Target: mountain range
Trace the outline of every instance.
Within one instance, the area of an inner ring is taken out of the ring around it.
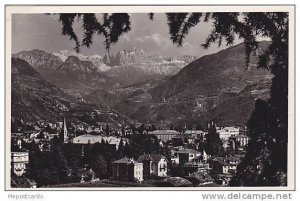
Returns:
[[[245,49],[244,44],[239,44],[209,55],[196,59],[190,56],[183,56],[168,58],[153,55],[149,56],[143,50],[137,49],[130,51],[120,51],[116,55],[106,54],[103,58],[99,55],[85,56],[72,52],[62,51],[58,53],[51,54],[41,50],[25,51],[12,55],[20,59],[13,58],[14,63],[21,63],[34,74],[30,79],[35,85],[43,80],[42,89],[37,86],[23,87],[28,84],[23,74],[15,74],[13,81],[20,80],[16,83],[26,83],[24,84],[15,84],[13,90],[15,94],[16,107],[23,111],[29,111],[29,108],[22,110],[21,95],[26,93],[24,107],[34,100],[29,93],[37,94],[34,96],[46,98],[48,88],[56,89],[58,93],[49,93],[51,99],[45,102],[52,102],[58,99],[57,108],[68,108],[76,118],[86,122],[95,121],[91,115],[82,119],[82,114],[86,110],[91,112],[98,109],[112,115],[101,117],[104,122],[106,118],[118,125],[118,121],[127,122],[134,120],[145,123],[149,122],[157,124],[161,127],[167,127],[171,125],[198,124],[213,120],[220,125],[245,125],[250,116],[257,98],[268,99],[272,76],[270,72],[264,69],[257,69],[257,55],[261,54],[268,46],[269,42],[260,42],[256,55],[251,55],[249,67],[245,69]],[[74,99],[78,106],[72,107],[67,104],[74,103]],[[105,69],[98,66],[107,66]],[[60,102],[65,99],[69,101]]]
[[[111,54],[107,54],[103,57],[97,55],[87,56],[71,51],[64,50],[53,54],[40,50],[22,51],[11,56],[22,59],[28,62],[36,71],[40,73],[43,78],[59,87],[71,95],[78,97],[82,97],[96,89],[102,89],[107,90],[133,84],[139,82],[150,79],[161,79],[167,76],[174,75],[190,61],[196,57],[187,56],[172,58],[166,58],[166,60],[160,56],[149,56],[141,49],[134,48],[134,51],[123,50],[118,52],[115,56]]]
[[[120,126],[120,122],[124,122],[128,124],[132,122],[132,120],[125,116],[115,111],[113,111],[108,107],[104,106],[100,106],[86,102],[79,98],[70,95],[44,79],[29,63],[21,59],[12,57],[11,62],[11,112],[12,119],[22,119],[26,122],[32,122],[40,120],[53,121],[61,121],[63,117],[67,117],[69,121],[78,122],[85,124],[96,124],[99,122],[104,122],[109,123],[113,126]]]
[[[257,55],[261,54],[268,46],[269,42],[261,42],[255,56],[251,54],[249,67],[245,69],[246,63],[245,48],[243,43],[226,49],[213,54],[202,57],[193,61],[183,68],[175,75],[166,77],[160,80],[150,80],[135,84],[128,87],[110,91],[109,105],[121,113],[131,118],[146,122],[154,122],[158,124],[162,123],[161,127],[173,124],[197,124],[213,120],[222,125],[245,125],[251,114],[254,108],[254,103],[257,98],[266,99],[269,97],[269,93],[272,77],[270,72],[265,69],[257,69]],[[104,99],[99,100],[99,97],[104,97],[103,93],[97,96],[98,90],[83,98],[87,98],[90,102],[98,103],[107,101]]]

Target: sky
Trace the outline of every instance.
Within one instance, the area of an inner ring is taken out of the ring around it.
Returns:
[[[211,23],[200,23],[191,29],[188,35],[185,39],[182,47],[178,47],[170,41],[167,23],[165,14],[155,14],[153,21],[149,20],[147,13],[136,13],[131,15],[131,31],[122,36],[117,43],[112,45],[110,52],[114,54],[121,50],[133,50],[133,48],[141,48],[149,55],[160,55],[166,57],[172,56],[189,55],[200,57],[201,56],[217,52],[226,47],[224,46],[218,47],[214,45],[205,50],[201,46],[211,29]],[[72,51],[75,46],[75,42],[68,39],[70,37],[61,35],[61,25],[56,16],[55,17],[42,14],[14,14],[12,21],[12,53],[16,53],[25,50],[39,49],[51,53],[58,52],[61,50],[67,50]],[[92,55],[97,54],[103,56],[106,52],[104,44],[104,37],[97,35],[94,38],[94,42],[91,48],[82,47],[80,53],[84,55]],[[77,34],[81,38],[82,33],[81,29],[82,25],[81,21],[76,22],[74,27]]]

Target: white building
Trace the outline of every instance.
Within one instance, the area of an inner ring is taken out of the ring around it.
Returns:
[[[103,140],[109,144],[111,145],[115,145],[117,150],[121,140],[122,140],[124,146],[128,140],[124,138],[119,138],[112,136],[107,136],[95,135],[87,134],[85,135],[81,135],[74,138],[73,137],[72,143],[75,144],[80,144],[85,145],[90,144],[101,143],[102,141]]]
[[[204,138],[206,133],[204,131],[200,130],[187,130],[183,133],[190,136],[196,139]]]
[[[144,154],[138,158],[138,162],[143,163],[144,167],[143,166],[144,172],[144,177],[154,175],[161,177],[167,176],[167,160],[165,156],[157,154]]]
[[[216,130],[219,135],[220,139],[228,140],[231,136],[232,137],[239,135],[239,128],[231,127],[218,127],[217,130]]]
[[[125,157],[125,158],[120,159],[115,161],[112,163],[113,171],[113,177],[112,175],[113,180],[126,181],[131,181],[138,180],[139,182],[143,181],[143,163],[141,163]]]
[[[170,141],[168,140],[172,140],[172,138],[180,134],[181,133],[174,130],[154,130],[156,131],[148,132],[148,134],[155,135],[158,139],[159,140],[165,142]]]
[[[172,163],[177,165],[180,164],[184,164],[191,161],[193,159],[197,157],[199,157],[201,156],[201,152],[197,151],[198,150],[188,149],[184,149],[182,150],[174,151],[173,157],[171,159]]]

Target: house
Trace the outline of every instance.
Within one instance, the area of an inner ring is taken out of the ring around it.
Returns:
[[[26,152],[11,152],[11,163],[14,173],[18,176],[22,176],[26,171],[26,167],[29,162],[29,154],[26,150]]]
[[[198,162],[190,161],[192,162],[188,162],[183,165],[183,169],[184,169],[186,173],[192,173],[197,172],[206,173],[210,172],[211,168],[210,169],[209,163]]]
[[[186,130],[184,133],[184,134],[194,138],[197,139],[201,139],[201,138],[203,139],[204,138],[206,133],[204,131],[200,130]]]
[[[155,135],[158,139],[159,140],[165,142],[172,140],[172,138],[180,134],[181,133],[174,130],[154,130],[156,131],[148,132],[148,134]]]
[[[193,158],[189,161],[184,164],[183,167],[185,171],[185,172],[190,173],[196,172],[200,172],[204,173],[204,172],[208,173],[211,169],[209,165],[209,163],[207,163],[207,161],[210,156],[209,154],[208,156],[203,148],[200,152],[202,154],[197,154],[196,157]]]
[[[209,160],[210,167],[212,168],[215,173],[220,174],[235,174],[237,169],[237,165],[239,164],[240,160],[239,158],[233,157],[216,157]]]
[[[172,138],[173,145],[177,146],[176,145],[190,144],[194,144],[195,142],[195,138],[189,135],[185,134],[181,134],[177,135],[173,137]]]
[[[234,141],[239,144],[240,147],[246,147],[244,146],[248,145],[250,138],[248,136],[244,135],[238,135],[232,138],[236,140]]]
[[[239,128],[231,127],[217,127],[216,131],[219,135],[220,139],[228,140],[230,137],[239,135]]]
[[[141,163],[125,157],[125,158],[120,159],[113,162],[112,164],[113,170],[113,174],[112,178],[113,180],[126,181],[134,181],[136,180],[140,182],[143,181],[143,163]]]
[[[178,162],[179,160],[179,165],[183,165],[188,162],[189,162],[193,159],[197,157],[201,156],[201,152],[198,151],[193,149],[185,149],[178,151],[173,154],[176,155],[177,155],[179,159]]]
[[[172,164],[176,165],[183,164],[190,161],[194,158],[201,155],[201,152],[191,149],[187,149],[182,146],[177,146],[179,147],[174,147],[171,151],[171,156],[172,154],[171,160]],[[181,158],[181,162],[180,160]]]
[[[210,158],[209,161],[210,166],[212,169],[212,170],[216,176],[215,181],[218,184],[223,186],[227,186],[237,170],[237,165],[239,164],[240,160],[239,158],[235,157],[216,157],[214,158]]]
[[[143,174],[144,178],[149,177],[153,175],[161,177],[167,176],[167,160],[165,156],[157,154],[145,154],[141,156],[140,156],[137,161],[141,163],[143,163]]]

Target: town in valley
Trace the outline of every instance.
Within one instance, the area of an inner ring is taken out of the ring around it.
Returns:
[[[63,121],[55,122],[47,122],[39,121],[34,123],[20,122],[19,132],[12,133],[12,150],[11,154],[13,174],[23,178],[25,187],[79,187],[83,186],[108,187],[114,186],[125,187],[190,187],[197,186],[210,187],[227,186],[236,173],[237,167],[243,158],[246,147],[250,139],[247,135],[247,128],[235,126],[218,126],[213,122],[209,122],[206,129],[184,127],[180,130],[161,129],[151,125],[139,124],[123,125],[119,128],[111,126],[104,122],[99,122],[99,126],[89,126],[67,122],[64,117]],[[50,165],[55,166],[48,171],[56,171],[64,180],[55,185],[51,172],[41,177],[43,184],[24,176],[34,169],[31,163],[39,163],[37,168]]]
[[[239,38],[226,46],[220,45],[204,49],[196,42],[200,40],[206,41],[207,36],[196,24],[204,16],[217,22],[225,16],[232,20],[239,20],[239,15],[255,20],[251,13],[237,13],[234,18],[231,13],[204,14],[194,13],[185,14],[186,26],[195,27],[187,38],[183,29],[179,47],[175,45],[178,39],[172,36],[172,31],[182,14],[173,13],[149,15],[140,13],[87,14],[70,14],[28,14],[12,15],[12,49],[10,70],[11,74],[10,86],[11,106],[9,145],[10,153],[10,188],[50,188],[163,187],[200,187],[263,186],[287,186],[287,172],[287,95],[279,96],[287,91],[286,66],[276,74],[269,68],[262,68],[260,59],[266,56],[273,44],[269,38],[255,41],[255,48],[249,53],[249,44]],[[83,29],[83,45],[78,41],[74,42],[73,28],[77,30]],[[100,42],[92,37],[95,33],[104,37],[110,36],[111,43],[119,41],[111,47],[109,41]],[[97,22],[98,18],[103,29],[95,31],[89,23]],[[110,28],[116,32],[102,35],[99,32]],[[146,27],[149,16],[152,24]],[[206,43],[219,41],[207,39]],[[208,23],[209,28],[218,24]],[[282,97],[272,102],[273,97]],[[92,47],[92,39],[96,40]]]

